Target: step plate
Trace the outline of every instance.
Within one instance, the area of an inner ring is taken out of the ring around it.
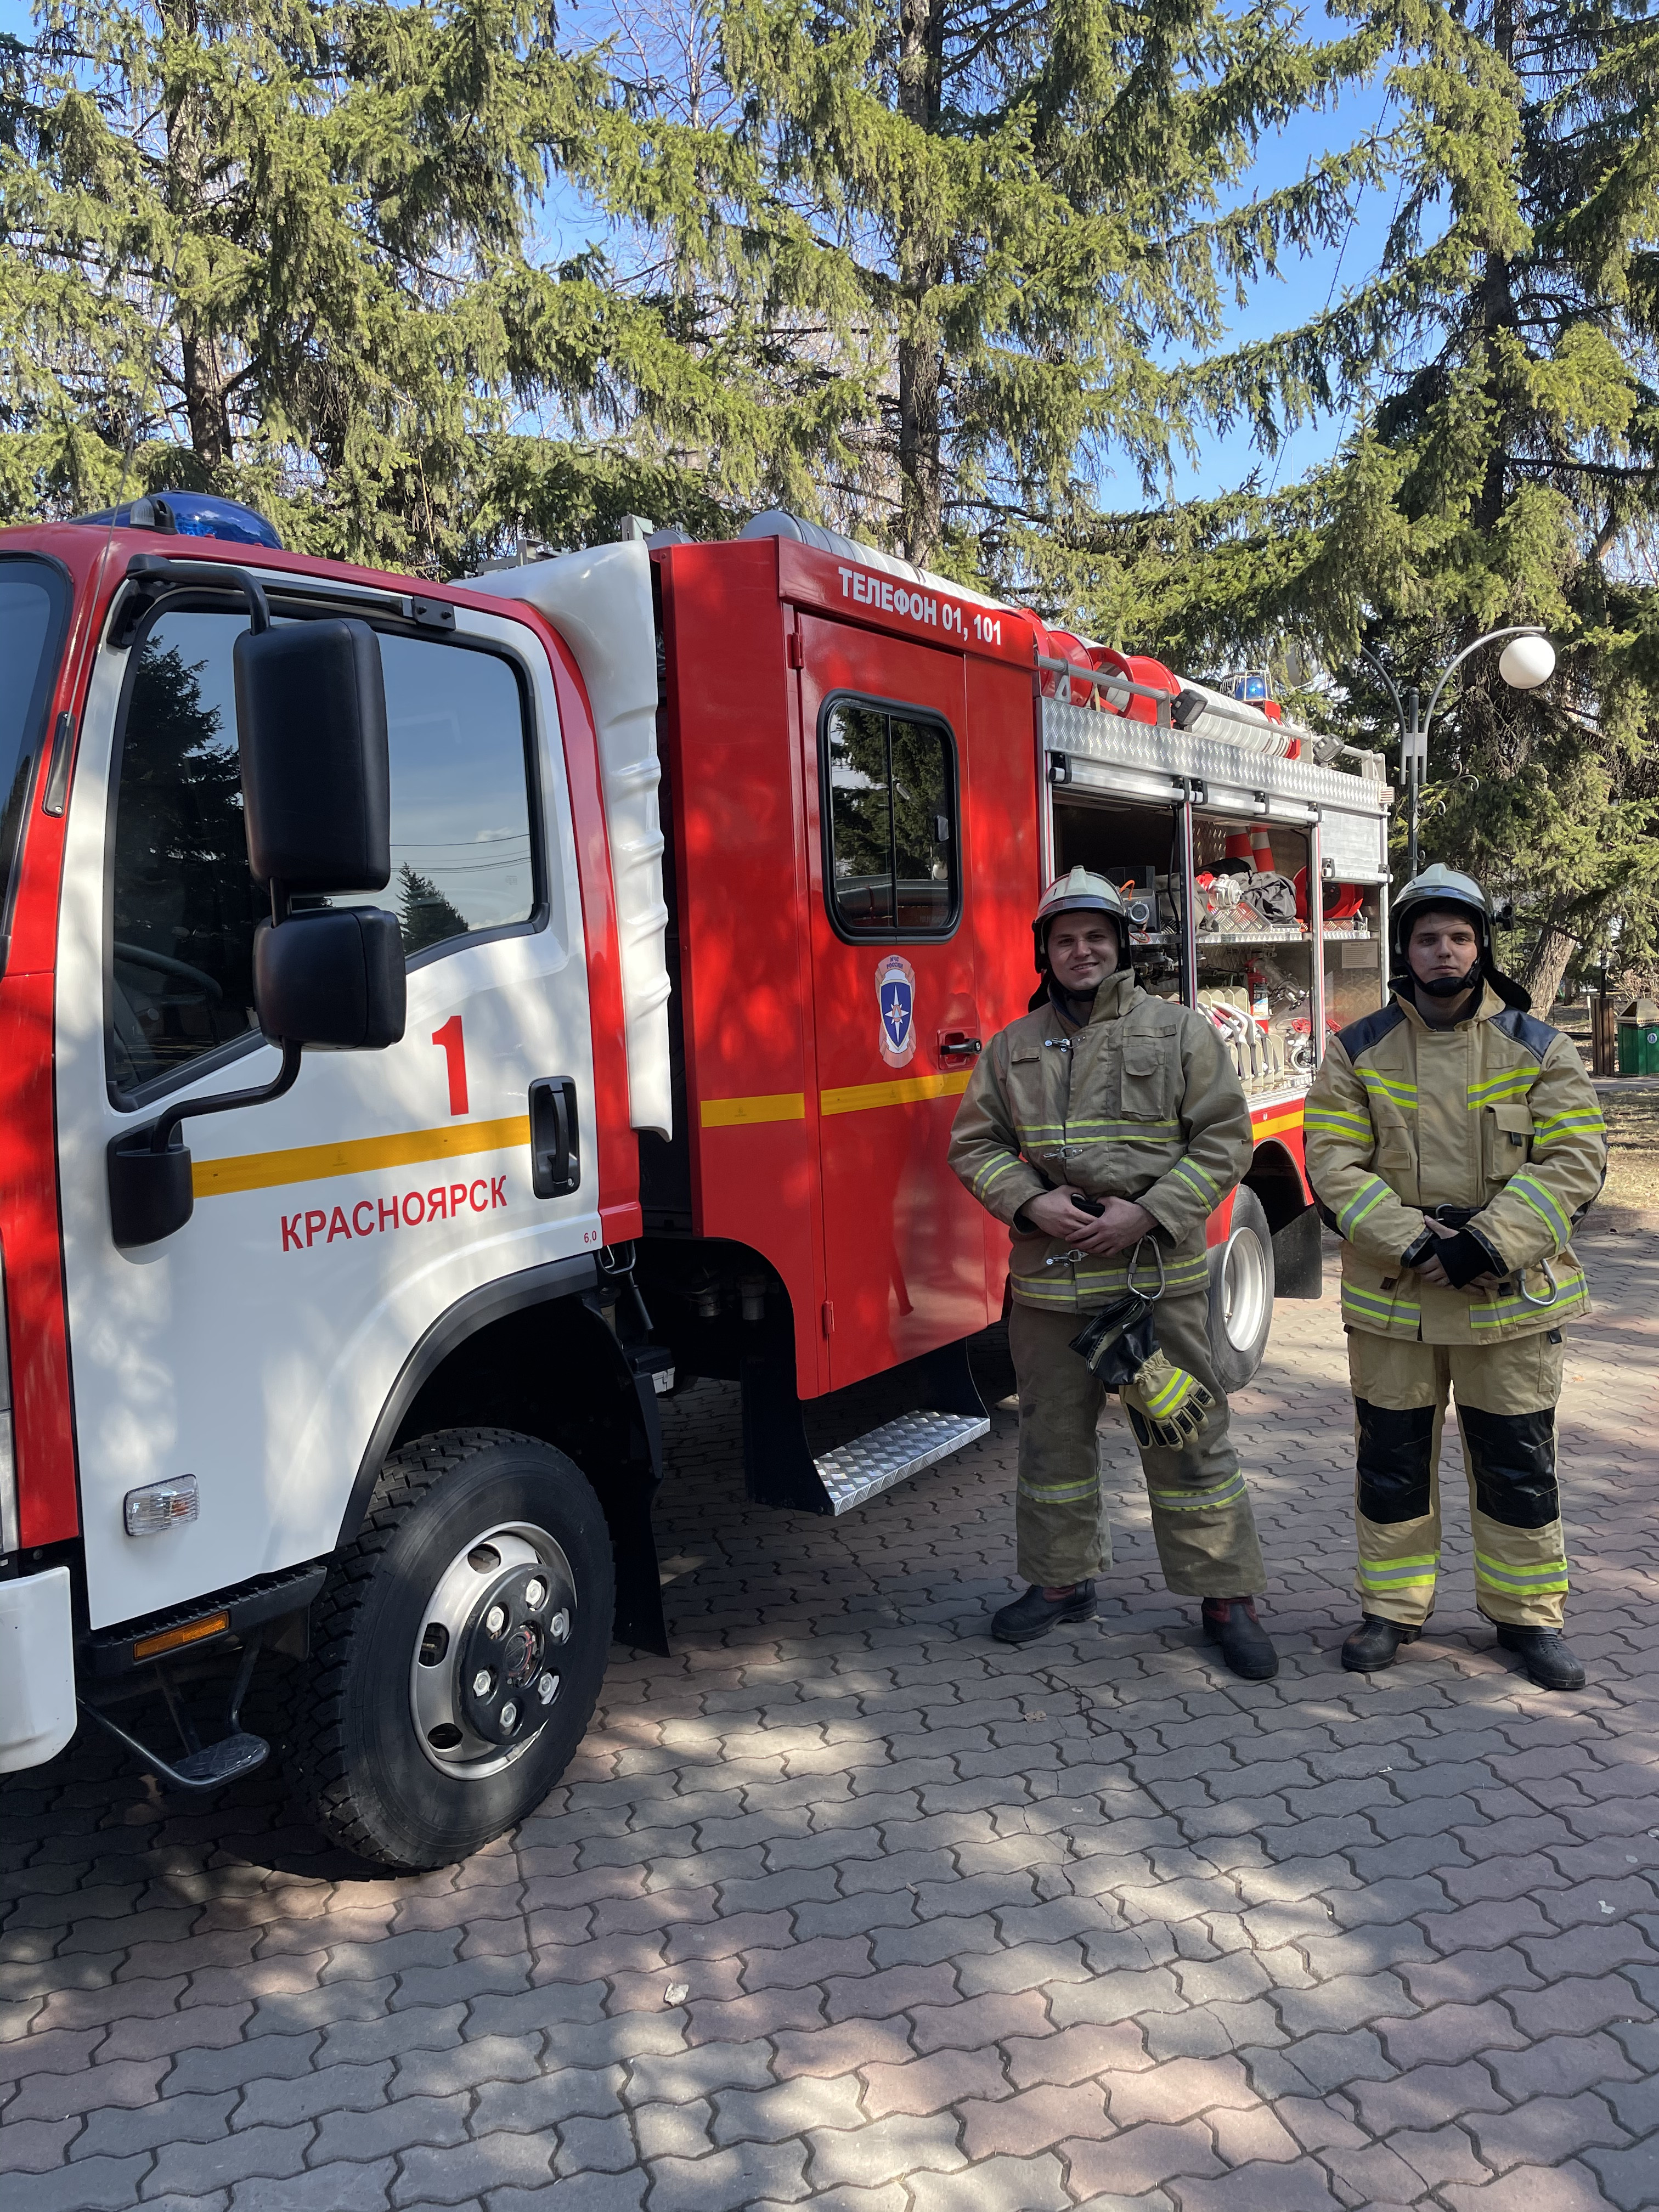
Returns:
[[[901,1416],[815,1460],[817,1472],[836,1516],[847,1511],[948,1456],[988,1433],[991,1425],[987,1415],[918,1411]]]

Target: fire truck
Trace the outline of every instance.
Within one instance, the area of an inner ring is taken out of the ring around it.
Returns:
[[[1381,1001],[1389,793],[1373,757],[1333,758],[1249,682],[1199,685],[785,514],[762,515],[727,543],[647,534],[442,586],[287,553],[259,517],[228,501],[172,493],[0,538],[0,1243],[7,1375],[0,1417],[0,1771],[39,1765],[85,1725],[107,1732],[170,1789],[215,1790],[261,1762],[275,1735],[313,1816],[359,1854],[406,1868],[450,1862],[520,1820],[556,1782],[589,1721],[612,1639],[667,1650],[651,1505],[662,1474],[660,1401],[702,1376],[741,1386],[743,1484],[755,1504],[840,1514],[986,1432],[969,1348],[1006,1315],[1008,1239],[946,1170],[946,1133],[982,1042],[1032,998],[1030,915],[1041,884],[1079,861],[1127,887],[1141,982],[1212,1011],[1252,1098],[1254,1164],[1210,1224],[1215,1351],[1234,1385],[1260,1360],[1275,1297],[1317,1294],[1320,1248],[1302,1160],[1301,1100],[1328,1030]]]

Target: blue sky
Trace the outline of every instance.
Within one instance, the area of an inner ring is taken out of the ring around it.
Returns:
[[[1228,336],[1232,343],[1267,337],[1320,311],[1334,289],[1335,298],[1362,282],[1376,267],[1390,213],[1389,195],[1372,191],[1363,198],[1344,243],[1286,260],[1279,277],[1258,283],[1243,308],[1230,313]],[[1346,420],[1325,418],[1303,427],[1273,459],[1262,457],[1241,429],[1206,437],[1197,459],[1178,468],[1174,488],[1177,497],[1212,496],[1238,487],[1259,469],[1264,481],[1288,484],[1333,453],[1347,428]],[[1377,125],[1385,95],[1375,82],[1352,90],[1327,115],[1307,118],[1294,130],[1268,139],[1239,197],[1291,183],[1303,175],[1310,161],[1328,150],[1345,147]],[[1100,496],[1106,504],[1133,507],[1143,503],[1138,479],[1131,470],[1107,470],[1100,479]],[[0,31],[28,39],[32,15],[24,0],[0,0]],[[587,231],[578,217],[547,226],[558,234],[556,250],[567,252],[583,243]]]

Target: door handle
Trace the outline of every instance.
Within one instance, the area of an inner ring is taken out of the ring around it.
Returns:
[[[937,1047],[940,1057],[978,1056],[983,1049],[981,1040],[976,1036],[960,1031],[938,1032]]]
[[[580,1150],[575,1082],[572,1078],[537,1079],[529,1089],[530,1128],[533,1194],[540,1200],[573,1194],[580,1185]]]

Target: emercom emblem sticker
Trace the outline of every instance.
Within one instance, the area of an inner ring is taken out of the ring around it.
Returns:
[[[875,980],[879,1016],[879,1043],[883,1060],[892,1067],[908,1066],[915,1051],[915,971],[909,963],[896,955],[885,957],[876,967]]]

